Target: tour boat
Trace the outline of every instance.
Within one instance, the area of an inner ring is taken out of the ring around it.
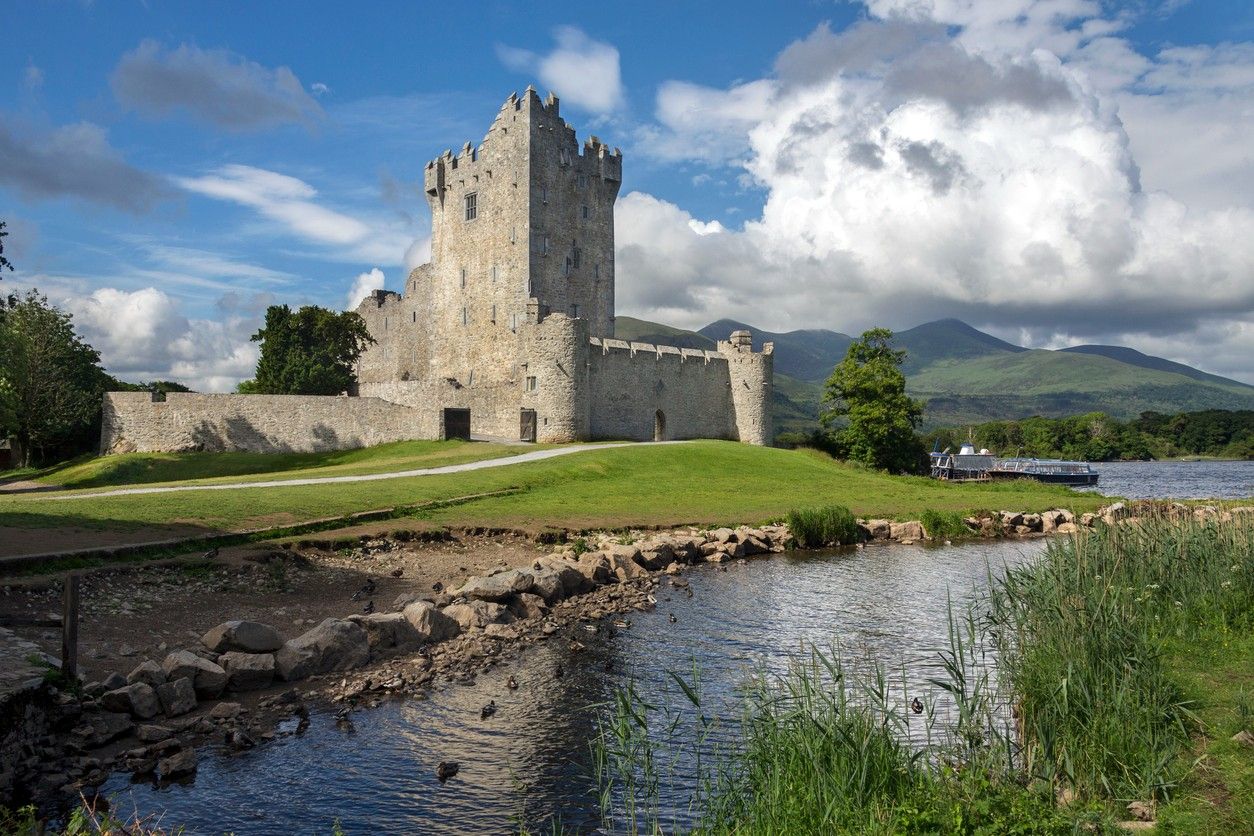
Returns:
[[[1024,458],[999,459],[988,474],[994,479],[1029,478],[1041,482],[1074,486],[1094,486],[1098,484],[1099,475],[1088,462],[1048,459]]]

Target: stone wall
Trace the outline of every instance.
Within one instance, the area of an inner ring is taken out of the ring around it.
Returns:
[[[736,438],[727,359],[720,353],[608,339],[591,339],[588,359],[590,434],[592,438],[618,438],[636,440],[707,438]]]
[[[168,393],[163,401],[154,401],[151,393],[115,392],[105,394],[101,439],[101,453],[202,451],[305,452],[358,448],[396,441],[440,437],[439,416],[434,410],[423,411],[372,397],[296,396]]]

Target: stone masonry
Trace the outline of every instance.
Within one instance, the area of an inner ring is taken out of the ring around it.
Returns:
[[[580,146],[574,128],[560,117],[559,100],[551,94],[543,101],[531,87],[505,100],[482,143],[443,153],[424,167],[424,189],[432,216],[432,258],[409,274],[402,292],[375,291],[357,307],[375,341],[359,359],[356,398],[307,398],[301,403],[251,395],[190,396],[170,394],[164,404],[114,392],[106,396],[102,451],[203,449],[310,450],[359,446],[406,438],[441,438],[464,434],[497,439],[555,442],[608,438],[642,440],[721,438],[766,445],[772,442],[773,345],[754,353],[749,332],[737,331],[712,352],[615,340],[614,206],[622,181],[622,154],[592,135]]]

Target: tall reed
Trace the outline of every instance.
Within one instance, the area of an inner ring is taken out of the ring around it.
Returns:
[[[1218,631],[1249,628],[1254,617],[1254,521],[1246,514],[1224,523],[1199,521],[1191,515],[1159,515],[1131,524],[1100,527],[1091,533],[1052,543],[1041,560],[1007,571],[992,587],[990,624],[1003,676],[1017,699],[1027,774],[1089,797],[1129,800],[1168,797],[1191,767],[1187,754],[1196,721],[1163,659],[1170,638],[1190,639]]]
[[[855,544],[861,540],[861,531],[852,512],[846,507],[839,505],[830,505],[815,508],[795,509],[789,512],[787,520],[791,534],[803,548],[816,548],[826,546]]]

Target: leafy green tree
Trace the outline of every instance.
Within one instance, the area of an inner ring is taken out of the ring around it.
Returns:
[[[261,343],[261,351],[255,377],[249,388],[253,393],[335,395],[349,391],[356,382],[354,366],[364,349],[373,342],[361,317],[354,312],[335,312],[316,306],[305,306],[294,312],[286,305],[268,307],[264,326],[251,339]]]
[[[34,289],[22,297],[13,294],[0,302],[0,433],[13,436],[17,461],[25,466],[83,435],[91,426],[101,408],[101,397],[109,379],[99,364],[99,353],[75,333],[70,315],[53,306]]]
[[[923,403],[905,395],[905,377],[901,369],[907,352],[891,348],[892,332],[882,327],[865,332],[849,346],[846,356],[836,367],[826,383],[821,421],[825,427],[833,428],[844,418],[848,423],[835,433],[839,445],[847,449],[848,458],[876,467],[897,472],[918,472],[926,460],[925,450],[915,431],[922,417]]]
[[[4,268],[13,271],[13,266],[3,254],[4,250],[4,244],[3,239],[9,234],[6,229],[6,222],[0,220],[0,276],[2,276]]]

